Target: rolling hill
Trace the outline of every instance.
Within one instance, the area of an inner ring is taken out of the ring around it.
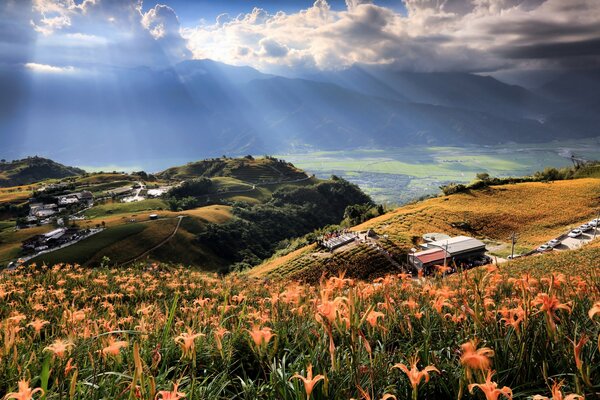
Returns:
[[[48,179],[58,179],[85,174],[84,170],[73,167],[69,167],[45,158],[39,157],[28,157],[23,159],[7,162],[3,160],[0,164],[0,187],[8,187],[26,185]]]
[[[280,242],[307,234],[324,225],[339,223],[343,218],[346,207],[355,204],[372,204],[371,199],[350,183],[336,178],[325,180],[311,176],[287,162],[270,157],[256,158],[249,156],[243,158],[217,158],[190,163],[149,176],[144,173],[97,173],[65,178],[67,185],[59,194],[88,190],[98,199],[92,207],[82,209],[70,225],[84,229],[103,228],[103,230],[64,248],[34,256],[30,261],[38,264],[75,263],[86,266],[96,266],[107,262],[118,265],[135,261],[182,263],[195,266],[204,270],[226,272],[235,264],[254,265],[273,254]],[[34,193],[31,188],[18,187],[0,190],[0,211],[7,209],[7,213],[0,222],[0,265],[30,254],[21,250],[21,242],[38,234],[47,233],[56,227],[56,221],[36,228],[19,229],[15,234],[15,221],[28,213],[27,199],[32,196],[52,196],[45,193]],[[128,202],[120,200],[118,192],[128,193],[147,178],[147,186],[163,186],[168,192],[160,198],[150,198]],[[64,211],[55,216],[65,219],[70,212]],[[15,210],[13,202],[23,203]],[[156,213],[158,220],[150,217]]]
[[[398,270],[396,263],[400,264],[405,260],[409,249],[421,241],[421,236],[426,233],[439,232],[453,236],[464,235],[477,237],[487,242],[494,253],[506,257],[509,252],[510,235],[514,232],[518,233],[517,251],[528,251],[549,240],[562,234],[570,228],[597,217],[600,206],[600,178],[583,178],[548,183],[534,182],[497,186],[429,199],[404,206],[351,228],[354,231],[374,230],[379,236],[379,247],[389,252],[388,257],[375,247],[364,245],[353,245],[330,254],[314,247],[305,247],[283,256],[275,257],[248,271],[249,276],[257,277],[288,278],[316,281],[323,273],[334,275],[346,269],[350,275],[364,278]]]

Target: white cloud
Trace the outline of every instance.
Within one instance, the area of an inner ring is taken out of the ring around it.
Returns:
[[[357,63],[372,64],[390,64],[400,69],[423,71],[487,71],[544,64],[549,66],[584,59],[588,63],[600,65],[600,49],[594,42],[587,44],[589,40],[600,39],[600,0],[459,0],[404,0],[407,11],[406,15],[378,6],[367,0],[346,0],[347,10],[333,11],[325,0],[317,0],[310,8],[294,13],[269,13],[257,8],[234,19],[221,17],[213,24],[205,24],[184,30],[183,34],[195,58],[210,58],[233,64],[249,64],[262,70],[276,70],[282,68],[299,68],[342,69]],[[573,48],[569,53],[547,46],[567,41],[579,43],[580,55]]]
[[[68,66],[62,67],[44,64],[30,62],[25,64],[26,68],[34,72],[59,74],[72,73],[77,70],[72,66]]]

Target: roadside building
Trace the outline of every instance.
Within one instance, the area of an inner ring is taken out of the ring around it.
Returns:
[[[463,236],[451,237],[453,238],[439,240],[426,243],[421,246],[426,250],[444,250],[447,254],[446,265],[462,265],[466,268],[487,263],[488,259],[485,254],[487,250],[485,244],[481,241],[471,237]]]
[[[434,266],[439,265],[444,265],[444,260],[448,261],[449,257],[445,250],[438,248],[430,249],[413,253],[409,255],[409,261],[411,265],[419,271],[424,270],[422,271],[426,272],[430,271]]]

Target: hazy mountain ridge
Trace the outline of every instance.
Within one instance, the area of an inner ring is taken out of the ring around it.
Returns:
[[[559,77],[535,91],[503,83],[493,78],[462,73],[418,73],[396,72],[379,67],[354,67],[344,71],[319,73],[302,79],[268,75],[248,67],[235,67],[208,60],[184,62],[165,70],[104,68],[77,74],[48,74],[41,76],[4,67],[0,82],[0,88],[22,106],[26,104],[28,112],[15,112],[14,105],[6,104],[0,124],[0,144],[4,157],[17,157],[25,154],[38,153],[61,159],[73,164],[87,164],[97,158],[103,162],[116,162],[127,158],[150,159],[173,157],[188,158],[209,157],[224,154],[264,154],[301,149],[344,149],[360,147],[401,146],[413,144],[452,145],[466,144],[493,144],[509,142],[537,142],[572,137],[596,136],[598,98],[593,89],[600,86],[600,76],[589,73],[573,91],[566,90],[571,74]],[[30,84],[17,84],[24,75]],[[590,93],[578,95],[586,86]]]

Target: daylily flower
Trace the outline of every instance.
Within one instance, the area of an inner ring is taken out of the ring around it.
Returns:
[[[100,352],[104,357],[109,356],[107,355],[115,356],[115,357],[120,355],[120,350],[128,346],[128,342],[126,341],[116,341],[115,339],[111,338],[109,340],[109,345],[103,348]]]
[[[56,356],[63,359],[68,352],[70,347],[73,347],[74,345],[72,342],[66,341],[59,339],[53,343],[45,348],[44,351],[50,351]]]
[[[36,319],[26,325],[32,327],[38,336],[41,332],[41,331],[45,325],[50,324],[50,322],[48,321],[37,319]]]
[[[307,373],[305,377],[297,373],[290,378],[290,380],[295,378],[303,381],[307,398],[309,399],[314,389],[314,387],[320,380],[324,380],[325,376],[320,374],[313,377],[312,364],[307,365]]]
[[[31,400],[34,398],[34,394],[39,393],[44,397],[44,390],[40,388],[32,389],[29,385],[29,381],[23,380],[18,381],[18,392],[12,392],[7,394],[4,398],[6,400],[10,399],[21,400]]]
[[[419,360],[417,356],[411,357],[411,368],[409,369],[405,364],[399,363],[392,366],[392,368],[397,368],[403,371],[408,377],[412,387],[413,393],[413,399],[417,399],[417,389],[422,379],[425,379],[425,382],[428,382],[430,378],[429,373],[434,372],[440,373],[436,367],[432,365],[427,366],[422,370],[418,371],[417,364]]]
[[[588,315],[590,319],[593,319],[595,315],[600,314],[600,301],[598,302],[596,302],[590,310],[589,309]]]
[[[462,353],[460,360],[461,364],[466,367],[473,370],[479,370],[484,371],[489,369],[491,361],[490,358],[494,356],[494,352],[491,348],[483,347],[477,350],[478,340],[474,339],[461,345]]]
[[[271,339],[274,335],[276,334],[272,333],[272,328],[266,327],[260,329],[255,327],[251,330],[247,330],[258,349],[259,348],[266,346]]]
[[[159,391],[155,397],[155,400],[178,400],[186,397],[186,394],[182,392],[178,392],[178,384],[173,384],[173,390],[171,391]]]
[[[371,310],[366,317],[367,322],[373,327],[375,327],[379,324],[377,322],[378,318],[382,318],[382,320],[385,316],[385,314],[377,311]]]
[[[539,293],[535,299],[531,301],[532,306],[539,306],[539,312],[544,312],[546,316],[546,320],[550,331],[553,332],[556,330],[556,326],[555,321],[559,320],[555,313],[559,310],[564,310],[571,313],[571,309],[569,305],[560,302],[556,296],[545,293]]]
[[[195,353],[195,339],[202,336],[206,336],[202,333],[193,333],[190,331],[181,334],[174,339],[175,341],[181,348],[183,353],[183,357],[187,357],[192,358]]]
[[[486,381],[484,384],[470,384],[468,387],[470,393],[474,393],[473,392],[475,388],[479,388],[483,392],[486,397],[486,400],[498,400],[501,395],[508,399],[512,399],[512,390],[508,387],[505,386],[499,389],[497,383],[492,381],[491,379],[494,373],[493,371],[489,370],[487,374]]]
[[[560,382],[555,381],[551,389],[551,393],[552,397],[551,398],[541,395],[537,395],[533,396],[532,400],[575,400],[584,399],[584,397],[576,394],[570,394],[565,396],[561,391],[561,387],[563,386],[564,381],[558,381]]]

